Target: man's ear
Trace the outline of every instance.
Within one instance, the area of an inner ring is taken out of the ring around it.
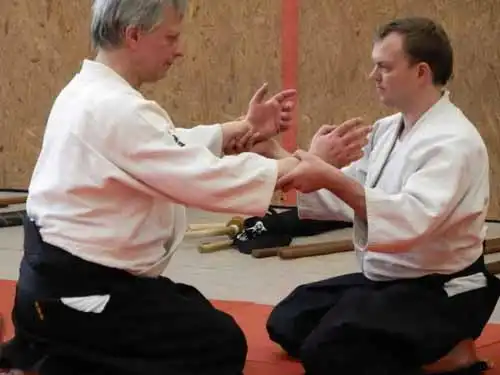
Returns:
[[[142,35],[142,32],[138,26],[127,26],[124,31],[124,44],[133,49],[136,47]]]
[[[428,64],[424,62],[420,62],[422,63],[418,63],[416,68],[417,70],[417,75],[419,79],[428,79],[431,83],[433,79],[433,74],[432,70]]]

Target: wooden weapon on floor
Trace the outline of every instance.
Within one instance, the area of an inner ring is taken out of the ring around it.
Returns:
[[[233,217],[226,225],[224,228],[207,229],[203,229],[191,233],[197,233],[196,237],[201,234],[207,236],[228,235],[229,239],[213,242],[205,243],[201,243],[198,247],[199,252],[204,253],[211,253],[216,251],[228,249],[232,247],[234,237],[240,232],[244,229],[244,219],[241,217]]]
[[[193,224],[189,224],[188,227],[188,231],[189,233],[194,232],[205,230],[215,229],[224,228],[226,227],[226,223],[195,223]]]
[[[264,249],[257,249],[252,252],[252,256],[256,258],[261,258],[278,255],[282,259],[295,259],[305,257],[352,251],[353,247],[352,240],[346,240],[326,242],[306,245],[297,245],[285,247],[280,247]],[[500,239],[495,238],[485,244],[485,254],[500,253],[500,246],[496,247],[492,245],[500,243]],[[500,259],[499,261],[487,262],[486,267],[491,274],[500,274]]]
[[[331,254],[351,251],[355,250],[351,239],[343,239],[345,240],[328,241],[317,243],[308,244],[256,249],[252,250],[252,256],[256,258],[263,258],[277,256],[283,259],[294,259],[298,258]],[[243,217],[233,217],[227,224],[192,224],[186,236],[191,237],[214,236],[227,235],[230,239],[200,244],[198,248],[201,253],[210,253],[231,248],[233,244],[233,239],[236,234],[243,229],[244,221]],[[500,252],[500,238],[493,238],[485,240],[485,246],[484,253],[488,254]]]
[[[490,273],[495,275],[500,274],[500,259],[499,261],[495,261],[486,263],[486,267]]]
[[[500,238],[491,238],[485,240],[485,246],[484,253],[487,254],[497,253],[500,252]]]
[[[252,251],[252,256],[256,258],[263,258],[267,257],[278,256],[283,259],[294,259],[306,257],[331,254],[344,252],[353,251],[354,247],[351,239],[343,239],[345,240],[328,241],[310,244],[268,248],[256,249]],[[484,254],[500,253],[500,238],[494,238],[485,240],[485,245]]]
[[[196,229],[188,230],[185,236],[187,238],[207,237],[220,236],[226,235],[232,238],[243,229],[244,225],[244,219],[241,217],[235,216],[225,224],[222,225],[218,224],[214,224],[214,226],[202,224],[198,224],[195,226],[191,225],[191,227]]]
[[[231,249],[233,244],[233,240],[231,239],[227,239],[229,240],[224,240],[211,242],[201,243],[198,247],[199,252],[202,253],[210,253],[219,251],[224,250]]]
[[[3,196],[1,197],[0,198],[0,207],[6,207],[11,205],[22,204],[26,203],[27,197],[28,196]]]
[[[354,249],[353,244],[351,239],[346,239],[344,240],[330,241],[300,245],[295,245],[279,247],[256,249],[252,250],[252,256],[256,258],[263,258],[267,257],[278,256],[283,259],[292,259],[313,256],[332,254],[351,251]]]
[[[353,251],[354,247],[353,246],[352,239],[345,239],[343,240],[329,241],[307,244],[278,247],[255,249],[252,252],[252,256],[256,258],[263,258],[277,256],[283,259],[293,259],[312,256],[325,255],[344,252]]]

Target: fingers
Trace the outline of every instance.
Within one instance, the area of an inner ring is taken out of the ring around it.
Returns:
[[[348,154],[348,163],[351,163],[360,159],[364,156],[364,153],[361,151],[359,150],[352,153]]]
[[[293,103],[291,102],[286,102],[288,103],[283,104],[281,108],[280,118],[279,121],[279,131],[282,132],[287,131],[288,129],[291,125],[293,118],[292,109],[293,111]]]
[[[347,145],[354,142],[357,143],[361,143],[364,147],[368,142],[368,136],[371,132],[373,127],[369,126],[361,126],[357,129],[355,129],[350,132],[347,133],[343,138],[343,143]]]
[[[315,136],[319,136],[327,134],[333,131],[336,127],[335,125],[322,125],[315,134]]]
[[[295,177],[295,173],[293,171],[278,179],[276,186],[276,188],[281,190],[286,191],[290,190],[293,186],[294,181]],[[284,189],[286,188],[287,190]]]
[[[246,149],[249,150],[253,147],[254,147],[256,143],[260,141],[261,135],[259,132],[255,132],[250,138],[247,144],[247,145]]]
[[[364,155],[363,151],[359,150],[356,150],[349,153],[347,153],[343,154],[340,158],[332,163],[335,167],[340,168],[342,168],[362,158]]]
[[[255,134],[252,130],[248,130],[245,134],[238,138],[236,137],[230,140],[224,149],[224,153],[227,155],[234,154],[238,154],[243,152],[248,151],[252,148],[257,141],[261,134],[257,132]]]
[[[282,109],[282,111],[287,112],[292,112],[292,111],[294,107],[294,103],[290,101],[289,101],[285,103],[284,102]]]
[[[239,153],[250,150],[256,142],[260,136],[261,135],[257,132],[255,133],[251,130],[244,135],[236,142],[236,151]]]
[[[236,140],[235,139],[231,139],[233,140],[230,140],[224,149],[224,154],[227,155],[231,155],[235,153],[236,144]]]
[[[290,117],[291,119],[294,106],[295,105],[291,102],[286,102],[285,104],[281,105],[281,108],[280,108],[282,116],[285,115]]]
[[[284,191],[282,192],[287,192],[293,189],[294,189],[294,185],[291,183],[289,184],[284,185],[280,187],[279,186],[279,190]]]
[[[242,136],[238,139],[237,138],[237,143],[238,145],[242,145],[246,144],[253,134],[253,131],[250,129]]]
[[[283,112],[282,111],[280,120],[283,122],[290,122],[292,119],[292,114],[288,112]]]
[[[266,82],[258,89],[252,98],[250,102],[251,103],[258,103],[262,102],[268,91],[268,83]]]
[[[295,97],[297,93],[298,92],[294,89],[286,89],[288,90],[284,90],[278,93],[271,98],[271,100],[275,100],[279,103],[281,104],[283,101],[288,100]]]
[[[342,140],[343,148],[344,146],[344,151],[345,153],[349,153],[354,151],[358,151],[362,149],[367,145],[369,141],[367,136],[365,135],[359,135],[357,136],[349,136]]]
[[[293,154],[293,156],[302,161],[309,160],[313,157],[310,153],[306,151],[301,149],[297,149]]]
[[[335,131],[337,136],[342,137],[357,127],[362,126],[363,122],[362,118],[353,118],[344,122],[340,125],[339,125]]]
[[[283,122],[285,123],[280,123],[279,128],[279,133],[283,133],[288,131],[291,127],[291,123],[289,122]]]

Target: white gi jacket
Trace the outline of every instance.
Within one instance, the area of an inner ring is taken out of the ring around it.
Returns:
[[[353,241],[362,272],[369,278],[375,280],[388,280],[419,277],[431,273],[449,274],[462,270],[477,260],[482,253],[482,245],[486,232],[485,220],[489,201],[489,166],[487,149],[480,135],[474,126],[466,117],[449,99],[447,90],[440,100],[431,108],[409,129],[405,129],[406,135],[400,140],[398,136],[399,125],[403,123],[401,114],[396,114],[377,121],[363,158],[343,169],[344,173],[360,182],[365,187],[367,216],[367,222],[353,215],[353,210],[329,191],[323,190],[298,196],[299,215],[304,218],[348,220],[354,223]],[[486,281],[479,275],[480,285]]]
[[[187,228],[185,206],[215,211],[240,213],[248,215],[264,215],[271,201],[277,178],[277,162],[251,153],[221,158],[222,134],[220,126],[199,126],[192,129],[176,129],[166,112],[154,102],[147,100],[111,69],[95,61],[85,60],[81,70],[62,91],[56,100],[49,117],[42,147],[29,188],[27,212],[41,228],[42,239],[86,260],[112,267],[121,268],[138,275],[156,276],[162,273],[174,251],[182,240]]]

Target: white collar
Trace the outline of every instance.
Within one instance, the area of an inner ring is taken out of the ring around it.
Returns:
[[[141,96],[143,95],[137,90],[125,79],[114,70],[108,66],[104,64],[97,61],[88,59],[84,59],[81,67],[80,74],[83,76],[87,76],[91,77],[111,80],[122,85],[130,90],[132,90]]]
[[[448,89],[443,89],[442,94],[438,101],[431,106],[427,111],[422,114],[414,124],[410,125],[407,124],[404,119],[403,113],[400,113],[400,123],[402,124],[402,128],[400,128],[400,133],[398,139],[402,139],[404,137],[415,128],[434,114],[439,112],[442,107],[450,104],[450,98],[449,100],[450,93]]]

